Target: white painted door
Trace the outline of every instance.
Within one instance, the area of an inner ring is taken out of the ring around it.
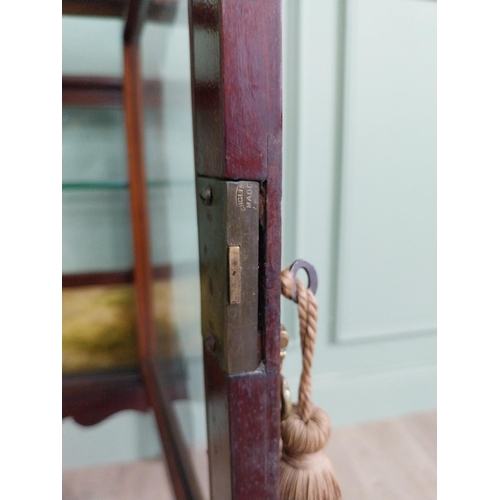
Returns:
[[[319,275],[319,327],[312,388],[315,403],[325,408],[336,425],[434,408],[436,404],[436,2],[416,0],[284,0],[284,123],[285,135],[283,208],[284,229],[283,266],[300,257],[313,263]],[[283,302],[283,320],[292,337],[284,367],[294,392],[297,386],[300,369],[300,354],[297,339],[295,306]]]

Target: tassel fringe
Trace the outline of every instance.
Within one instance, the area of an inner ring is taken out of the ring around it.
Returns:
[[[331,425],[327,414],[320,408],[313,406],[311,398],[311,370],[316,334],[317,304],[314,295],[299,280],[294,278],[289,270],[284,270],[281,275],[283,295],[290,298],[295,284],[297,290],[300,324],[301,344],[303,359],[303,367],[299,391],[299,403],[293,406],[291,413],[281,422],[282,456],[280,463],[280,500],[341,500],[341,492],[332,466],[324,451],[331,434]]]

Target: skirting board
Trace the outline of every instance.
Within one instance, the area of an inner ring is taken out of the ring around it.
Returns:
[[[404,366],[397,369],[372,372],[322,376],[313,377],[313,402],[327,411],[334,427],[343,426],[427,411],[436,408],[436,363],[422,365]],[[157,457],[161,452],[154,420],[151,415],[142,415],[136,412],[126,411],[114,415],[100,424],[86,428],[79,426],[68,418],[63,424],[63,469]],[[198,448],[206,445],[205,416],[205,407],[202,399],[187,401],[179,401],[174,405],[185,437],[189,445]],[[295,400],[298,380],[289,380]]]
[[[329,415],[333,426],[341,426],[388,418],[435,409],[437,404],[437,365],[431,364],[408,366],[376,372],[345,374],[338,376],[313,377],[313,400],[316,405],[322,407]],[[297,387],[299,380],[295,380],[291,387]]]

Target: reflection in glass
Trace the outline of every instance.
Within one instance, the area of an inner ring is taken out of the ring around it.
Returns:
[[[62,159],[63,164],[62,223],[62,261],[63,281],[62,304],[62,368],[65,373],[138,367],[137,334],[134,288],[132,282],[133,257],[123,108],[113,107],[89,107],[65,106],[63,110]]]
[[[127,168],[126,141],[123,108],[115,107],[90,107],[64,106],[62,117],[62,158],[63,170],[62,175],[64,183],[77,182],[128,182]]]
[[[63,323],[62,334],[62,364],[63,372],[91,371],[103,369],[132,367],[138,364],[135,318],[135,301],[133,284],[122,285],[94,286],[63,289],[62,296]]]

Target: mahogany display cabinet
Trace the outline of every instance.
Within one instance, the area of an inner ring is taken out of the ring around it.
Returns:
[[[161,75],[143,76],[142,62],[149,47],[141,46],[145,29],[154,23],[157,31],[175,20],[180,3],[160,0],[63,0],[63,14],[122,19],[123,77],[63,75],[63,418],[70,416],[83,425],[93,425],[121,409],[154,410],[173,489],[178,500],[203,498],[173,403],[189,396],[189,346],[194,343],[200,351],[199,368],[204,387],[211,500],[272,500],[278,498],[280,399],[280,352],[281,158],[281,3],[276,0],[191,0],[188,4],[190,95],[192,118],[185,150],[193,157],[192,182],[184,183],[181,163],[172,168],[180,175],[164,175],[175,161],[166,155],[166,101],[178,99]],[[192,201],[197,238],[184,237],[182,199]],[[177,238],[166,230],[169,223],[179,226]]]

